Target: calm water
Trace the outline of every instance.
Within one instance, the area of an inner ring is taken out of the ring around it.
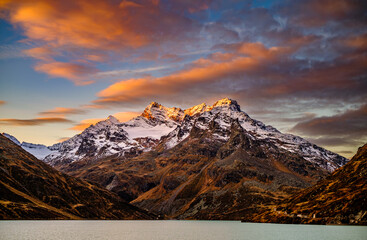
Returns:
[[[29,240],[34,239],[97,239],[127,239],[131,240],[140,239],[174,240],[187,239],[217,240],[234,239],[247,239],[256,240],[267,239],[292,240],[315,239],[320,240],[324,239],[337,240],[367,240],[367,227],[361,226],[327,226],[305,225],[260,224],[254,223],[243,223],[236,221],[0,221],[0,239],[25,239]]]

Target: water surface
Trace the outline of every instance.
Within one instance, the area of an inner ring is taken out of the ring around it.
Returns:
[[[141,240],[151,239],[154,240],[177,240],[190,239],[213,240],[237,239],[252,240],[272,239],[277,240],[315,240],[367,240],[367,227],[363,226],[335,226],[313,225],[270,224],[250,223],[242,223],[238,221],[0,221],[0,239],[5,239],[9,240],[16,239],[38,240],[65,239],[106,239],[113,240],[118,239]]]

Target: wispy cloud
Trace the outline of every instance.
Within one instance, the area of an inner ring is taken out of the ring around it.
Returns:
[[[40,72],[44,72],[53,77],[58,77],[70,79],[72,81],[77,85],[87,85],[95,82],[87,77],[98,71],[97,69],[90,65],[74,63],[59,62],[55,62],[45,63],[40,63],[35,66],[35,70]]]
[[[70,128],[70,130],[74,130],[80,132],[82,131],[91,125],[95,124],[106,119],[100,118],[93,118],[91,119],[85,119],[83,120],[79,123]],[[142,113],[138,112],[119,112],[112,115],[117,118],[120,122],[125,122],[130,120],[135,117],[139,116]]]
[[[40,114],[38,115],[49,116],[54,116],[63,117],[67,115],[85,114],[86,112],[86,110],[76,108],[72,108],[56,107],[56,108],[46,111],[38,113]]]
[[[53,117],[54,118],[44,118],[24,119],[0,119],[0,125],[4,125],[21,126],[35,126],[53,123],[70,123],[74,122],[70,120],[69,119]]]
[[[157,71],[172,68],[173,66],[171,65],[163,65],[165,66],[150,67],[146,68],[134,69],[130,69],[114,70],[110,71],[98,72],[96,75],[96,77],[113,76],[123,76],[127,74],[136,73],[144,73],[153,71]]]
[[[293,127],[291,131],[308,137],[313,142],[327,146],[356,146],[364,144],[367,140],[367,105],[365,104],[356,109],[351,109],[337,115],[322,117],[317,117],[304,121],[300,122]]]

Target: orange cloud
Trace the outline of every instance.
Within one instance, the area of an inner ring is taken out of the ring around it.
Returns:
[[[53,109],[48,111],[38,113],[40,114],[38,115],[55,116],[60,116],[64,117],[65,115],[76,114],[83,114],[87,111],[81,109],[71,108],[57,107]]]
[[[101,118],[96,118],[94,119],[87,119],[83,120],[78,124],[74,126],[71,128],[69,129],[72,130],[78,131],[80,132],[92,125],[95,124],[100,121],[105,120]]]
[[[96,73],[97,71],[95,68],[85,65],[73,63],[59,62],[54,61],[56,62],[46,63],[40,63],[35,66],[35,70],[37,71],[46,73],[51,76],[56,77],[66,78],[71,80],[77,85],[85,85],[93,83],[95,81],[87,79],[87,76],[91,75],[92,73]]]
[[[58,139],[58,143],[64,142],[65,141],[71,138],[69,137],[63,137]]]
[[[46,124],[51,123],[70,123],[73,121],[63,118],[52,117],[50,118],[45,118],[25,119],[0,119],[0,124],[3,125],[26,126],[33,126]]]
[[[0,106],[5,104],[6,102],[7,101],[0,100]]]
[[[130,120],[140,115],[142,113],[138,112],[119,112],[112,115],[117,118],[120,122],[125,122]]]
[[[198,84],[213,83],[224,79],[233,78],[241,78],[244,74],[259,70],[262,66],[276,60],[279,57],[289,53],[295,50],[286,48],[278,47],[267,48],[260,43],[243,43],[235,45],[229,47],[233,53],[212,55],[210,58],[197,60],[192,67],[172,74],[168,76],[157,78],[151,78],[131,79],[118,82],[99,92],[97,96],[100,98],[93,102],[96,104],[110,104],[131,101],[144,98],[153,98],[156,96],[171,96],[183,89],[188,89],[194,84]]]
[[[141,33],[134,31],[133,27],[128,24],[131,20],[132,13],[130,11],[138,7],[136,5],[128,4],[117,6],[106,1],[87,0],[71,1],[56,1],[38,0],[34,1],[20,0],[7,5],[10,15],[10,20],[13,24],[20,25],[25,31],[26,36],[30,39],[40,40],[54,44],[57,46],[68,45],[93,48],[108,48],[121,46],[120,40],[127,45],[135,47],[141,46],[147,42],[146,37]]]
[[[80,132],[89,127],[90,125],[98,123],[98,122],[106,119],[101,118],[95,118],[93,119],[85,119],[83,120],[78,124],[69,129],[73,130],[78,131]],[[120,122],[125,122],[130,120],[135,117],[139,116],[142,113],[134,112],[119,112],[112,115],[117,118]]]
[[[364,34],[360,35],[352,37],[349,38],[344,41],[346,45],[360,50],[366,50],[367,48],[367,34]]]
[[[44,61],[52,60],[51,56],[56,54],[55,53],[55,52],[49,48],[47,47],[35,47],[37,48],[33,48],[22,51],[27,55],[34,58],[41,60],[46,60]]]
[[[76,66],[75,63],[60,63],[52,58],[56,55],[68,58],[70,62],[83,60],[87,62],[103,62],[112,56],[121,58],[121,55],[127,55],[139,48],[160,45],[164,42],[172,42],[176,43],[191,39],[193,34],[188,38],[189,32],[196,28],[197,32],[201,29],[193,25],[191,20],[182,14],[177,14],[176,10],[182,8],[187,9],[195,4],[188,5],[185,1],[172,1],[169,10],[162,2],[155,0],[140,1],[126,0],[122,1],[74,0],[53,1],[45,0],[19,0],[15,1],[2,1],[0,7],[1,17],[6,19],[14,25],[23,30],[28,42],[34,42],[43,46],[24,51],[26,54],[43,62],[36,65],[35,69],[48,74],[53,77],[60,77],[70,79],[81,86],[86,83],[74,80],[85,74],[84,68],[92,69],[88,66]],[[208,1],[202,1],[197,9],[204,9]],[[49,60],[54,60],[50,64]]]

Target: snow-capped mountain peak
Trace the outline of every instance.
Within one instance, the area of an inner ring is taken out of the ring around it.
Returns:
[[[240,112],[241,111],[240,107],[237,102],[237,101],[227,98],[223,98],[214,103],[213,105],[209,106],[205,103],[200,104],[190,108],[184,110],[185,114],[188,115],[193,116],[197,114],[201,114],[201,113],[210,111],[214,109],[218,109],[218,111],[223,111],[223,109],[227,109],[230,111]]]
[[[232,110],[235,111],[241,111],[240,107],[236,101],[228,98],[224,98],[218,101],[210,107],[212,109],[218,107],[228,107]]]
[[[111,115],[105,120],[110,122],[112,122],[110,123],[117,124],[121,122],[115,117]]]
[[[149,120],[162,121],[172,120],[176,122],[180,121],[183,119],[184,115],[184,111],[179,108],[174,107],[170,108],[165,107],[162,105],[156,102],[151,102],[145,109],[141,116],[144,117]]]

